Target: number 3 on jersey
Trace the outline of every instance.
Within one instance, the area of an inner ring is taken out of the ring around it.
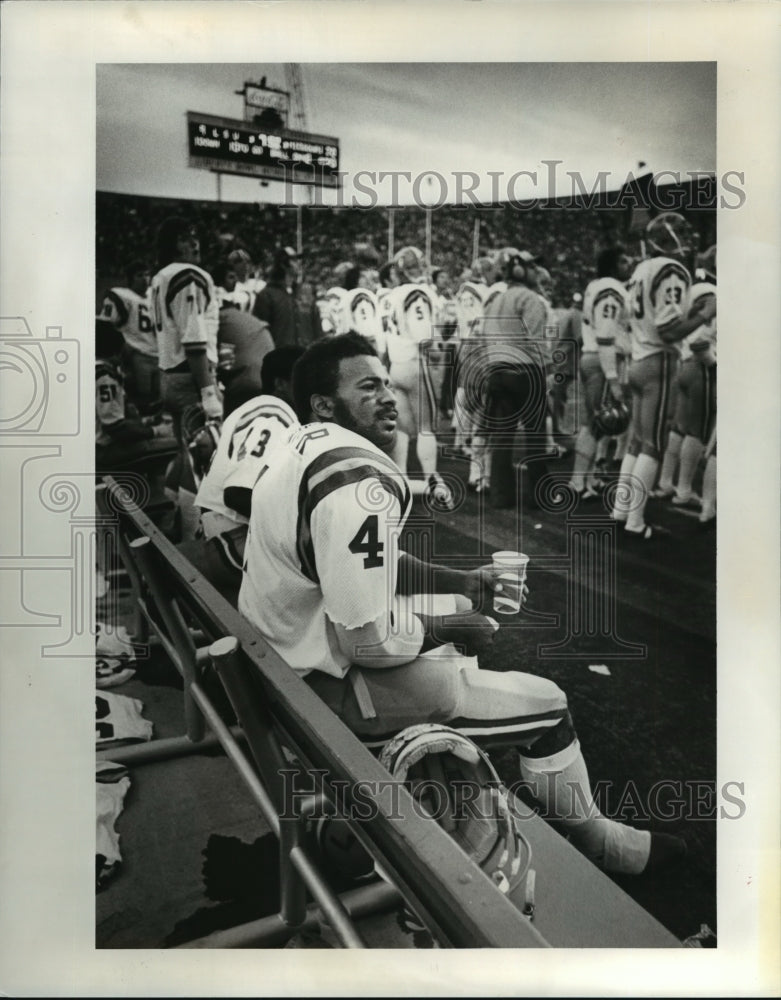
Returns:
[[[378,517],[375,513],[366,518],[349,544],[348,549],[355,554],[365,554],[363,569],[382,567],[384,562],[381,554],[384,550],[384,544],[379,540]]]

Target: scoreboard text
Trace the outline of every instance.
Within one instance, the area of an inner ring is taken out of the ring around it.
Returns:
[[[337,139],[293,130],[269,131],[251,123],[191,112],[187,112],[187,123],[189,166],[227,173],[243,174],[260,178],[331,187],[339,187],[339,147]]]

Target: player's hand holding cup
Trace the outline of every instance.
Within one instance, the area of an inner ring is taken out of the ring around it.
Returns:
[[[495,613],[501,615],[513,615],[519,612],[522,604],[525,590],[525,582],[529,556],[523,553],[511,551],[500,551],[493,554],[492,559],[492,565],[497,574],[494,592],[493,608]]]

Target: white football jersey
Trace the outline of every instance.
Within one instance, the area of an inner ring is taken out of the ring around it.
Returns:
[[[488,289],[483,304],[483,311],[484,313],[497,296],[507,290],[507,283],[503,281],[493,283]]]
[[[184,344],[201,344],[205,347],[208,360],[216,366],[218,362],[217,335],[219,320],[219,307],[216,290],[211,277],[205,270],[193,264],[171,263],[163,268],[154,276],[151,286],[151,295],[159,355],[159,365],[162,370],[171,370],[186,361]]]
[[[238,609],[265,637],[286,662],[303,675],[315,669],[342,678],[351,665],[338,646],[333,622],[355,629],[388,614],[396,590],[398,538],[410,509],[411,497],[407,480],[392,460],[364,437],[333,423],[314,423],[301,426],[274,452],[254,488],[242,586],[239,595]]]
[[[352,330],[367,338],[381,356],[385,351],[385,340],[378,302],[373,292],[365,288],[356,288],[346,292],[342,306],[348,326],[348,330]]]
[[[390,363],[403,363],[418,360],[421,342],[435,340],[436,334],[434,327],[436,316],[436,294],[430,286],[421,284],[404,284],[392,290],[393,311],[395,331],[387,340],[387,350]]]
[[[96,444],[109,444],[112,439],[105,429],[110,426],[125,418],[125,394],[122,384],[116,376],[107,369],[98,367],[96,374],[95,388]]]
[[[142,296],[131,289],[118,287],[110,289],[104,299],[101,315],[119,330],[128,346],[148,356],[157,358],[158,352],[155,328],[152,318],[149,295]]]
[[[635,361],[663,352],[679,355],[681,349],[677,343],[667,344],[660,335],[688,315],[690,303],[691,277],[687,269],[678,261],[663,256],[644,260],[636,267],[628,287],[632,357]]]
[[[119,836],[114,826],[123,808],[125,796],[131,784],[127,769],[122,765],[106,761],[96,761],[96,836],[95,851],[100,867],[96,866],[99,885],[111,875],[121,860],[119,845]]]
[[[715,315],[709,323],[703,324],[687,336],[681,343],[681,353],[684,360],[692,355],[692,345],[696,345],[701,351],[708,347],[710,348],[710,353],[715,356],[717,336],[717,318]],[[716,296],[716,285],[706,282],[698,282],[692,285],[690,296],[690,304],[692,308],[708,296]]]
[[[153,731],[153,723],[142,717],[143,703],[139,700],[128,696],[115,694],[105,690],[96,691],[95,704],[96,726],[96,745],[121,740],[146,741],[151,739]]]
[[[395,324],[393,288],[379,288],[376,293],[380,318],[385,339],[386,350],[389,337],[396,336],[398,332]]]
[[[488,288],[485,284],[473,282],[465,282],[459,289],[456,296],[456,305],[458,321],[457,332],[459,339],[463,340],[480,336],[483,313],[483,304],[488,292]]]
[[[200,484],[195,501],[196,506],[219,513],[238,524],[247,524],[248,518],[226,503],[224,493],[228,486],[251,493],[253,485],[271,450],[287,438],[292,428],[299,425],[293,409],[283,400],[273,395],[260,395],[237,407],[223,422],[218,443],[208,471]]]
[[[347,313],[344,307],[347,294],[346,290],[339,286],[335,286],[328,289],[325,296],[325,316],[331,332],[335,335],[341,335],[349,330]]]
[[[603,277],[591,281],[586,288],[583,301],[582,348],[583,353],[596,352],[600,346],[614,344],[618,352],[628,357],[631,349],[628,332],[627,290],[619,280],[609,277]]]
[[[264,279],[255,277],[250,277],[245,281],[241,282],[237,282],[236,289],[247,292],[250,297],[250,303],[249,310],[252,311],[257,295],[266,287],[267,283]]]
[[[222,286],[216,286],[216,291],[218,300],[220,307],[227,305],[231,306],[245,312],[250,312],[255,297],[244,287],[237,282],[233,290],[229,292]]]

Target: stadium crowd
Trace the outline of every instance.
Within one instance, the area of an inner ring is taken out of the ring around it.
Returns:
[[[274,251],[281,246],[296,246],[297,221],[295,208],[273,205],[178,201],[99,192],[97,196],[97,293],[124,278],[128,263],[154,247],[155,235],[165,217],[183,211],[201,235],[202,260],[210,271],[236,247],[247,251],[259,272],[265,273],[271,265]],[[480,218],[480,245],[487,248],[514,245],[533,246],[546,261],[552,276],[552,297],[555,305],[567,305],[575,292],[582,292],[593,269],[592,263],[599,248],[610,242],[622,222],[622,212],[600,208],[535,207],[520,211],[508,204],[478,210],[447,205],[432,211],[432,261],[456,280],[471,263],[475,215]],[[306,280],[319,290],[327,290],[334,267],[347,258],[355,243],[369,243],[387,260],[388,210],[310,206],[301,206]],[[394,208],[394,241],[397,246],[425,246],[425,212],[416,206]]]

